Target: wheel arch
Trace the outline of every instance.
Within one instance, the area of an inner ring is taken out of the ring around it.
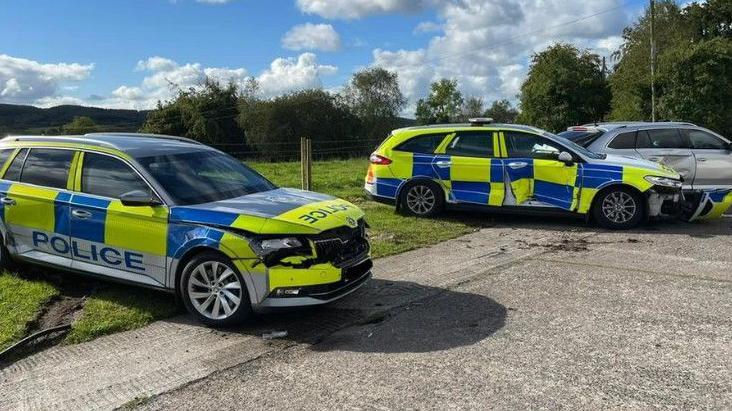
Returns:
[[[437,181],[433,178],[426,176],[416,176],[404,181],[403,181],[397,189],[395,198],[397,206],[397,210],[401,208],[401,197],[403,193],[405,188],[415,183],[422,182],[429,183],[439,188],[446,203],[448,199],[447,196],[447,191],[444,186]]]
[[[591,201],[589,209],[588,208],[587,212],[590,217],[597,203],[603,194],[613,189],[620,188],[624,188],[629,190],[635,193],[642,200],[641,203],[643,215],[643,218],[646,218],[648,214],[648,200],[646,194],[634,185],[625,183],[626,182],[617,181],[602,186],[594,195]]]

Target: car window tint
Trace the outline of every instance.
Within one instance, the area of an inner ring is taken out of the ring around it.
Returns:
[[[634,149],[636,146],[636,132],[630,132],[628,133],[623,133],[616,136],[608,146],[609,148],[616,149]]]
[[[11,163],[4,176],[4,180],[15,181],[19,181],[22,168],[28,149],[22,149],[15,157]]]
[[[428,135],[421,135],[413,138],[397,146],[394,150],[417,153],[428,154],[432,154],[437,148],[444,138],[446,134],[430,134]]]
[[[446,152],[447,155],[472,157],[493,157],[494,153],[493,148],[493,132],[459,132],[448,145]]]
[[[565,150],[561,146],[543,137],[527,133],[511,132],[504,132],[509,157],[514,158],[557,159],[560,152]]]
[[[9,149],[4,149],[0,150],[0,167],[4,166],[15,149],[11,148],[7,148]]]
[[[727,148],[727,146],[725,142],[716,136],[707,132],[700,130],[684,130],[685,134],[687,135],[690,142],[692,148],[697,149],[708,149],[723,150]]]
[[[111,198],[118,199],[124,194],[133,191],[143,191],[151,196],[151,190],[145,181],[133,170],[128,165],[121,161],[112,157],[104,155],[92,153],[85,153],[83,163],[81,186],[82,192],[95,195]]]
[[[664,148],[688,148],[677,129],[658,129],[654,130],[638,131],[637,148],[655,149]]]
[[[20,182],[53,188],[64,189],[67,187],[67,181],[72,160],[75,152],[71,150],[45,149],[31,149],[28,155],[22,170],[20,178]]]

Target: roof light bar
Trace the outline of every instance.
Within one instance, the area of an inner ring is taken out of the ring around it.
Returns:
[[[470,118],[468,121],[471,125],[478,126],[486,124],[490,124],[494,122],[493,118],[483,117],[479,117],[475,118]]]

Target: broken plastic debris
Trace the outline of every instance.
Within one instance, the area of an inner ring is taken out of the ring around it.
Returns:
[[[286,337],[289,333],[286,331],[274,331],[270,333],[266,333],[262,335],[262,338],[269,340]]]

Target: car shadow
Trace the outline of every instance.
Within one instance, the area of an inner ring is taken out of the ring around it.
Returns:
[[[483,295],[425,286],[411,282],[391,281],[372,279],[359,290],[337,302],[323,306],[272,310],[256,315],[252,321],[238,327],[215,330],[223,336],[234,334],[253,336],[267,340],[272,333],[287,332],[270,341],[274,344],[285,342],[309,345],[314,351],[330,351],[334,350],[376,353],[409,353],[439,351],[478,343],[504,327],[508,310],[504,306],[492,299]],[[179,316],[165,321],[190,324],[196,324],[192,316]]]

